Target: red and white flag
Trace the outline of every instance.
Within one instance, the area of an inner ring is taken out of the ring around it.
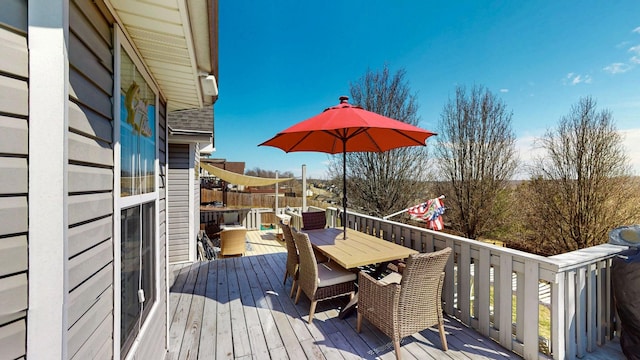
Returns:
[[[409,208],[408,211],[412,219],[427,222],[430,229],[435,230],[441,230],[445,227],[442,218],[442,214],[444,213],[445,209],[441,200],[441,198],[436,198],[434,199],[430,199],[425,202]]]

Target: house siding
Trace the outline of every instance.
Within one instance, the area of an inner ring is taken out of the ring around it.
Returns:
[[[169,144],[169,166],[168,170],[169,186],[169,263],[189,261],[189,182],[191,179],[189,176],[189,144]]]
[[[189,260],[189,245],[188,241],[189,237],[189,181],[193,181],[189,175],[190,161],[190,146],[187,144],[169,144],[169,158],[168,179],[170,186],[168,192],[169,206],[168,210],[169,222],[169,263],[185,262]]]
[[[26,320],[28,304],[28,174],[28,58],[27,35],[27,1],[13,0],[3,3],[3,10],[0,16],[0,90],[0,165],[0,350],[0,358],[19,358],[26,356]]]
[[[200,154],[201,144],[196,143],[194,147],[195,151],[194,157],[195,161],[194,170],[190,177],[193,179],[194,187],[193,220],[194,222],[193,228],[193,232],[196,233],[200,228],[200,179],[199,174]]]
[[[114,341],[113,336],[114,306],[113,267],[113,177],[114,170],[113,131],[113,87],[114,71],[112,23],[105,18],[92,1],[70,1],[69,6],[69,77],[68,190],[68,219],[69,223],[68,240],[68,327],[67,339],[68,355],[70,359],[109,358],[113,356]]]

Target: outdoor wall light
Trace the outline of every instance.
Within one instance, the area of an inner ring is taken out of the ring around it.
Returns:
[[[208,96],[212,96],[214,97],[218,95],[218,88],[216,79],[214,75],[202,75],[200,78],[202,89],[204,94]]]

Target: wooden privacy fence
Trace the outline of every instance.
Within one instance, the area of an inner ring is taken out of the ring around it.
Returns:
[[[260,211],[260,223],[257,224],[257,229],[259,229],[261,224],[277,224],[278,220],[273,211],[275,207],[275,198],[274,194],[257,194],[228,191],[226,194],[226,207],[233,208],[244,208],[267,209],[271,209],[271,211]],[[208,204],[216,202],[223,202],[223,192],[219,190],[205,189],[201,189],[201,204]],[[302,197],[288,197],[281,194],[278,198],[278,205],[279,209],[292,208],[302,208]],[[310,207],[317,207],[323,211],[327,207],[327,203],[311,199],[307,199],[307,205]]]

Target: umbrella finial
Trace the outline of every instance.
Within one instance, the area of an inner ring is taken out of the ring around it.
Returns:
[[[349,97],[347,96],[340,96],[339,99],[341,104],[344,103],[348,103],[348,101]]]

